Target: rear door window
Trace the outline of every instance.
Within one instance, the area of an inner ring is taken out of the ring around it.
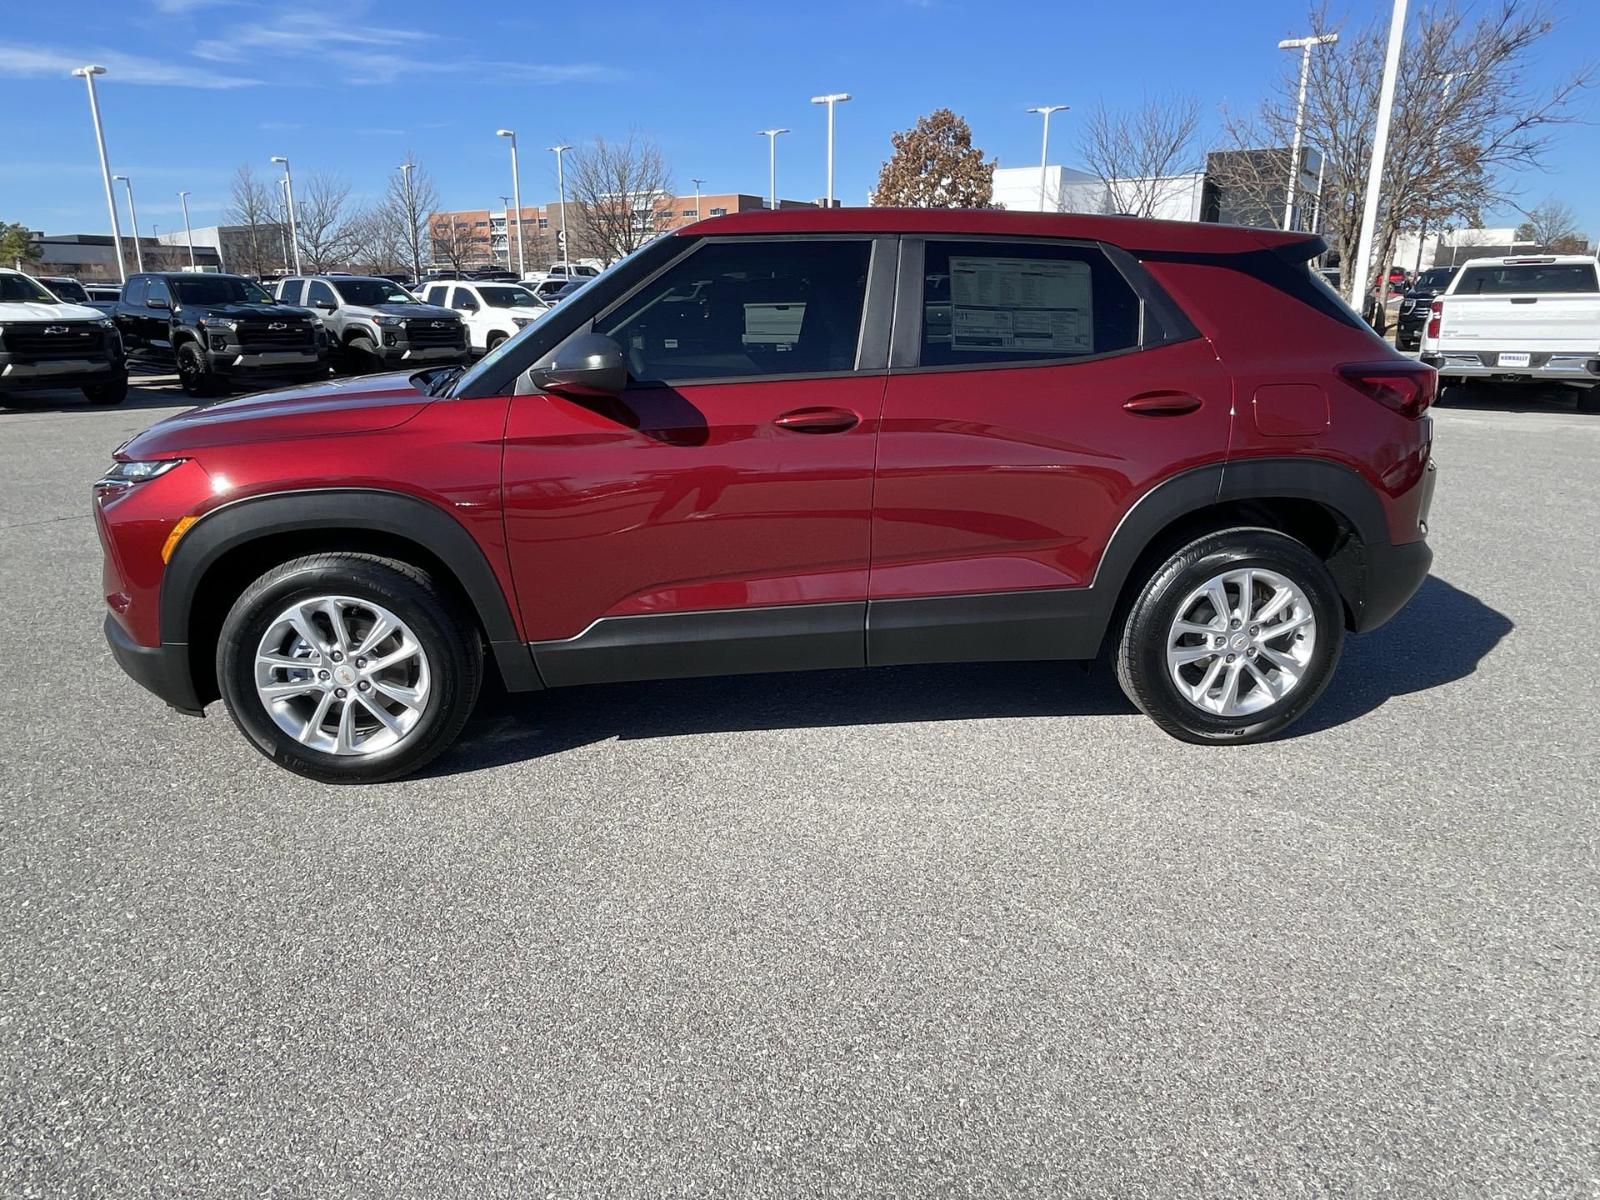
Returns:
[[[304,281],[296,279],[280,282],[278,292],[278,298],[281,302],[292,305],[300,305],[303,299]]]
[[[133,305],[143,305],[147,295],[148,277],[136,275],[127,282],[122,291],[121,299],[123,303]]]
[[[1067,360],[1118,352],[1137,347],[1140,341],[1140,304],[1135,292],[1101,250],[1090,247],[1028,242],[972,242],[932,241],[926,243],[919,366],[998,366]]]

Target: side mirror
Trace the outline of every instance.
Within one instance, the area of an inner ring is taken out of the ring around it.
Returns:
[[[146,307],[153,309],[170,310],[170,302],[166,298],[158,297],[149,297],[146,301]]]
[[[458,305],[459,309],[464,312],[478,312],[480,307],[475,301],[469,300],[463,300]]]
[[[622,348],[615,340],[605,335],[591,332],[572,337],[529,371],[530,382],[540,390],[575,399],[615,398],[627,387],[628,375]]]
[[[313,307],[318,310],[329,312],[334,312],[336,307],[333,302],[326,300],[318,300],[313,302]]]

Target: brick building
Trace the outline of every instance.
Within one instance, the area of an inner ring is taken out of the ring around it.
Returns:
[[[515,239],[516,209],[485,209],[434,212],[429,220],[433,264],[464,269],[499,267],[516,270]],[[698,214],[695,195],[662,197],[655,204],[636,207],[644,234],[663,233],[694,222],[701,215],[711,217],[769,207],[764,197],[739,193],[705,193],[700,196]],[[562,204],[524,206],[521,211],[524,258],[529,273],[540,271],[561,257],[560,237],[565,226]],[[573,240],[570,251],[572,259],[599,257],[585,244],[580,207],[570,201],[565,208],[569,211]],[[779,200],[781,208],[814,207],[809,201]]]

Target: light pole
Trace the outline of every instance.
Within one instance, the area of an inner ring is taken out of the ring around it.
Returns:
[[[1290,171],[1282,228],[1287,231],[1291,229],[1300,167],[1300,156],[1303,139],[1305,111],[1311,55],[1316,46],[1338,43],[1338,33],[1330,33],[1280,41],[1279,49],[1299,49],[1302,56],[1290,167]]]
[[[178,191],[183,211],[190,266],[190,271],[195,271],[197,266],[187,203],[188,191]]]
[[[694,178],[690,181],[695,185],[695,207],[694,214],[697,221],[701,216],[701,186],[705,180],[698,178]]]
[[[120,225],[114,198],[114,193],[94,80],[95,76],[107,73],[105,67],[91,64],[72,70],[71,75],[86,79],[90,109],[97,145],[104,187],[111,223],[115,258],[120,281],[125,283],[127,277],[123,255]]]
[[[417,225],[414,194],[412,186],[412,174],[415,164],[409,160],[396,167],[403,175],[408,228],[407,235],[412,257],[413,281],[420,279],[421,275],[419,239],[417,235]]]
[[[498,129],[495,135],[509,139],[513,187],[513,198],[516,209],[515,226],[516,230],[518,275],[520,280],[526,276],[522,222],[522,207],[520,197],[520,175],[519,171],[517,137],[514,131],[507,129]]]
[[[113,179],[124,182],[127,196],[133,240],[135,249],[137,270],[142,273],[144,269],[142,257],[142,249],[131,180],[128,176],[120,175],[113,175]]]
[[[1374,236],[1401,49],[1403,42],[1407,0],[1394,0],[1371,155],[1357,255],[1350,274],[1351,303],[1357,312],[1364,312],[1364,298],[1371,268],[1370,260]],[[1386,298],[1380,288],[1377,304],[1384,305]]]
[[[509,270],[511,260],[510,233],[510,220],[512,201],[512,197],[501,193],[499,197],[502,201],[506,238],[506,266]]]
[[[560,226],[558,232],[561,244],[564,272],[567,278],[571,279],[570,260],[570,242],[566,220],[566,195],[564,185],[563,153],[572,147],[569,145],[563,144],[548,148],[557,155],[558,189],[560,208]],[[630,202],[625,198],[624,203]]]
[[[774,211],[777,207],[777,203],[775,183],[775,151],[776,137],[791,131],[785,128],[774,128],[757,132],[759,135],[766,136],[769,141],[769,205]],[[830,181],[829,186],[830,200],[832,191],[831,174],[831,132],[830,135]]]
[[[1047,105],[1028,108],[1027,112],[1043,114],[1043,137],[1040,170],[1039,185],[1041,212],[1048,211],[1047,200],[1047,170],[1049,139],[1050,119],[1052,112],[1068,110],[1068,105]],[[1058,191],[1058,206],[1060,198]]]
[[[292,177],[289,160],[282,156],[273,156],[270,161],[282,165],[284,170],[283,186],[285,192],[289,229],[289,236],[293,257],[293,267],[296,275],[301,274],[301,261],[296,226],[295,208],[292,187]]]
[[[834,207],[834,143],[835,107],[837,103],[850,101],[851,95],[846,93],[834,93],[811,98],[811,103],[826,105],[828,117],[827,152],[827,207]]]

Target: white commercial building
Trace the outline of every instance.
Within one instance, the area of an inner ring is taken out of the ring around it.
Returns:
[[[999,168],[994,172],[993,202],[1013,211],[1048,211],[1093,214],[1115,214],[1149,206],[1149,215],[1157,219],[1201,221],[1205,186],[1204,171],[1153,179],[1105,181],[1091,173],[1055,165],[1044,167],[1042,188],[1040,167]]]

